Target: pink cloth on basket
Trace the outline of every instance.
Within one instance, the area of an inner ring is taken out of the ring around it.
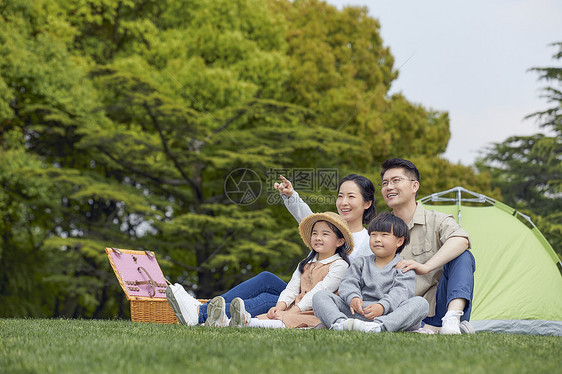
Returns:
[[[124,285],[124,291],[131,297],[143,297],[166,298],[166,290],[167,284],[156,258],[141,252],[143,254],[129,254],[124,251],[120,254],[113,251],[109,253]]]

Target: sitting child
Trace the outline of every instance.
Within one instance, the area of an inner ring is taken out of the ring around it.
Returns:
[[[428,314],[429,304],[424,298],[414,295],[416,287],[416,273],[412,270],[405,273],[394,267],[401,258],[399,254],[409,240],[409,228],[400,218],[386,212],[379,215],[370,222],[368,230],[370,236],[369,243],[372,255],[358,258],[351,266],[347,275],[339,287],[339,296],[331,292],[320,291],[313,297],[314,312],[324,325],[334,330],[356,330],[366,332],[399,331],[416,329]]]
[[[268,312],[253,319],[245,309],[244,302],[241,298],[234,299],[230,305],[231,320],[227,318],[225,311],[225,300],[220,296],[216,297],[210,302],[207,310],[208,316],[206,325],[220,327],[228,325],[238,327],[248,326],[253,327],[283,328],[287,327],[291,328],[314,327],[320,324],[320,320],[314,315],[312,308],[312,300],[314,295],[320,291],[331,293],[336,291],[348,270],[349,264],[348,256],[353,249],[353,237],[344,219],[334,212],[327,212],[310,215],[303,219],[299,226],[300,234],[304,242],[311,251],[307,257],[300,262],[285,290],[281,292],[275,307],[270,308]]]

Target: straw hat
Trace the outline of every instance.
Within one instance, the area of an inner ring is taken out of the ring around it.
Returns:
[[[339,215],[333,212],[327,212],[323,213],[317,213],[309,215],[302,220],[299,226],[299,232],[305,244],[312,250],[313,250],[311,243],[311,234],[314,224],[319,221],[326,221],[331,223],[339,229],[344,236],[346,253],[348,256],[353,250],[354,246],[352,234],[349,229],[346,221]]]

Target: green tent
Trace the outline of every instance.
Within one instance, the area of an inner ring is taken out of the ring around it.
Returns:
[[[500,202],[483,195],[472,192],[461,187],[456,187],[449,190],[424,197],[420,201],[426,209],[432,209],[453,215],[470,235],[471,250],[476,260],[475,283],[471,323],[476,331],[486,331],[554,335],[562,335],[562,287],[561,262],[548,242],[528,217]]]

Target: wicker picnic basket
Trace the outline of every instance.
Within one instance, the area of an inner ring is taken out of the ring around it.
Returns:
[[[177,319],[166,298],[166,289],[168,281],[164,277],[156,259],[154,252],[148,251],[139,251],[111,248],[105,248],[105,250],[112,268],[127,298],[130,302],[131,314],[131,321],[136,322],[147,322],[169,324],[178,324]]]

